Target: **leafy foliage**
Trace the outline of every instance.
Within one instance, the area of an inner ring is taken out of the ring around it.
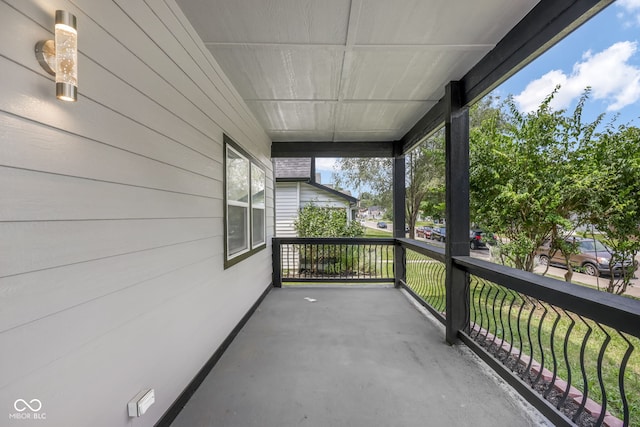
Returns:
[[[558,88],[541,103],[535,112],[524,114],[519,112],[511,98],[499,108],[484,110],[478,125],[470,131],[471,160],[470,181],[472,215],[477,222],[505,238],[499,252],[504,262],[520,269],[532,271],[535,266],[535,251],[545,240],[551,239],[551,252],[560,251],[569,269],[564,278],[570,282],[573,272],[569,258],[578,248],[567,239],[579,225],[592,224],[601,232],[600,240],[612,250],[609,266],[633,260],[640,249],[640,129],[624,125],[614,127],[612,121],[602,133],[595,133],[604,118],[603,114],[587,124],[582,121],[582,111],[590,92],[586,90],[571,115],[564,110],[552,111],[550,104]],[[611,275],[606,291],[624,293],[637,266],[632,264],[624,268],[620,278]]]
[[[294,226],[298,233],[299,237],[355,237],[364,235],[364,228],[356,221],[347,222],[347,215],[345,210],[328,207],[320,207],[312,203],[301,208],[298,218],[294,221]]]
[[[558,88],[541,103],[535,112],[524,114],[519,112],[511,97],[505,101],[504,106],[487,113],[479,126],[470,130],[471,163],[470,182],[472,215],[479,224],[505,237],[500,253],[506,262],[520,269],[532,271],[535,266],[535,250],[548,238],[572,227],[570,217],[582,221],[583,207],[588,203],[590,191],[580,167],[583,147],[591,145],[594,131],[601,118],[591,123],[583,124],[581,120],[582,108],[588,96],[588,90],[584,93],[572,116],[565,116],[565,110],[553,111],[550,104]]]
[[[590,187],[593,189],[588,210],[590,222],[601,232],[600,239],[605,245],[612,249],[612,255],[610,259],[610,268],[617,263],[633,261],[640,250],[640,129],[621,125],[617,129],[610,127],[601,135],[598,141],[586,150],[585,161],[589,166]],[[637,266],[633,264],[623,269],[620,279],[610,276],[606,291],[621,294],[625,292]]]
[[[411,238],[415,237],[415,224],[421,208],[421,204],[429,192],[433,192],[433,197],[442,196],[440,203],[444,203],[444,193],[433,190],[444,187],[444,134],[441,132],[428,139],[406,156],[406,207],[407,221],[409,225]],[[386,219],[392,220],[392,206],[393,158],[343,158],[339,160],[341,174],[333,177],[338,184],[348,181],[358,189],[365,186],[369,187],[377,195],[373,198],[381,206],[387,209]]]
[[[434,204],[433,207],[444,206],[444,185],[445,165],[444,142],[444,133],[440,131],[428,139],[407,155],[406,203],[407,222],[410,228],[410,237],[415,239],[415,224],[419,213],[423,207],[423,202],[429,195]]]

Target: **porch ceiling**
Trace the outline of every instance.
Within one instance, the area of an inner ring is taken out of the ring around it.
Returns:
[[[461,79],[537,4],[539,0],[487,0],[481,1],[411,0],[176,0],[219,64],[257,117],[273,141],[391,141],[400,139],[444,96],[444,87],[449,81]]]

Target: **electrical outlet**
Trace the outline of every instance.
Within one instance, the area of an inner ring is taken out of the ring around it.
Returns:
[[[155,393],[154,389],[149,389],[139,392],[128,404],[128,413],[130,417],[138,417],[142,416],[155,401]]]

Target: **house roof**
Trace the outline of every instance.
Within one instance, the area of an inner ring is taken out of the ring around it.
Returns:
[[[463,81],[463,103],[472,102],[544,51],[613,0],[482,0],[233,0],[176,0],[200,37],[273,141],[303,143],[315,149],[310,142],[379,142],[402,141],[404,149],[420,140],[426,132],[443,123],[445,86],[452,81]]]
[[[311,179],[308,184],[332,194],[342,198],[353,204],[357,203],[358,199],[357,198],[328,186],[324,185],[318,183]]]
[[[351,203],[356,203],[358,199],[348,194],[329,186],[318,183],[312,173],[313,159],[309,158],[274,158],[274,172],[276,181],[301,181],[332,194],[345,199]]]
[[[303,180],[308,180],[311,178],[312,160],[311,158],[274,158],[274,173],[276,179]]]

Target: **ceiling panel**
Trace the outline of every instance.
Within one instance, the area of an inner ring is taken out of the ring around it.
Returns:
[[[396,102],[346,102],[338,105],[336,112],[336,131],[384,131],[397,130],[400,132],[404,132],[424,114],[424,113],[437,102],[410,102],[406,103]]]
[[[209,49],[224,71],[232,80],[236,88],[244,99],[297,99],[301,100],[320,99],[337,99],[344,49],[323,47],[324,48],[303,49],[291,47],[275,47],[212,45]]]
[[[361,141],[365,142],[392,141],[399,140],[403,134],[397,130],[391,131],[336,131],[334,135],[334,141],[345,142],[356,142]]]
[[[202,39],[206,42],[245,43],[311,43],[344,44],[346,39],[350,6],[351,0],[178,0],[178,3]]]
[[[537,4],[539,0],[218,0],[176,0],[214,57],[274,141],[398,140],[443,96],[446,84],[463,77],[519,21]]]
[[[371,3],[364,1],[360,11],[355,44],[440,44],[447,45],[470,44],[495,44],[519,21],[537,4],[538,0],[488,0],[476,1],[444,0],[404,0],[382,1],[378,0]]]
[[[293,130],[316,131],[333,131],[334,126],[333,121],[335,104],[323,102],[261,102],[250,101],[247,103],[257,116],[260,122],[267,131],[272,130]]]
[[[344,99],[378,99],[401,100],[437,100],[444,95],[444,88],[441,83],[453,77],[453,81],[460,78],[485,54],[485,49],[471,49],[467,48],[447,49],[436,47],[430,47],[422,49],[383,49],[355,48],[351,55],[350,69],[344,71],[346,77],[342,93]]]
[[[309,143],[316,142],[333,141],[333,131],[303,131],[299,130],[283,131],[275,131],[271,130],[266,132],[273,141],[286,142],[298,142],[305,141]]]

